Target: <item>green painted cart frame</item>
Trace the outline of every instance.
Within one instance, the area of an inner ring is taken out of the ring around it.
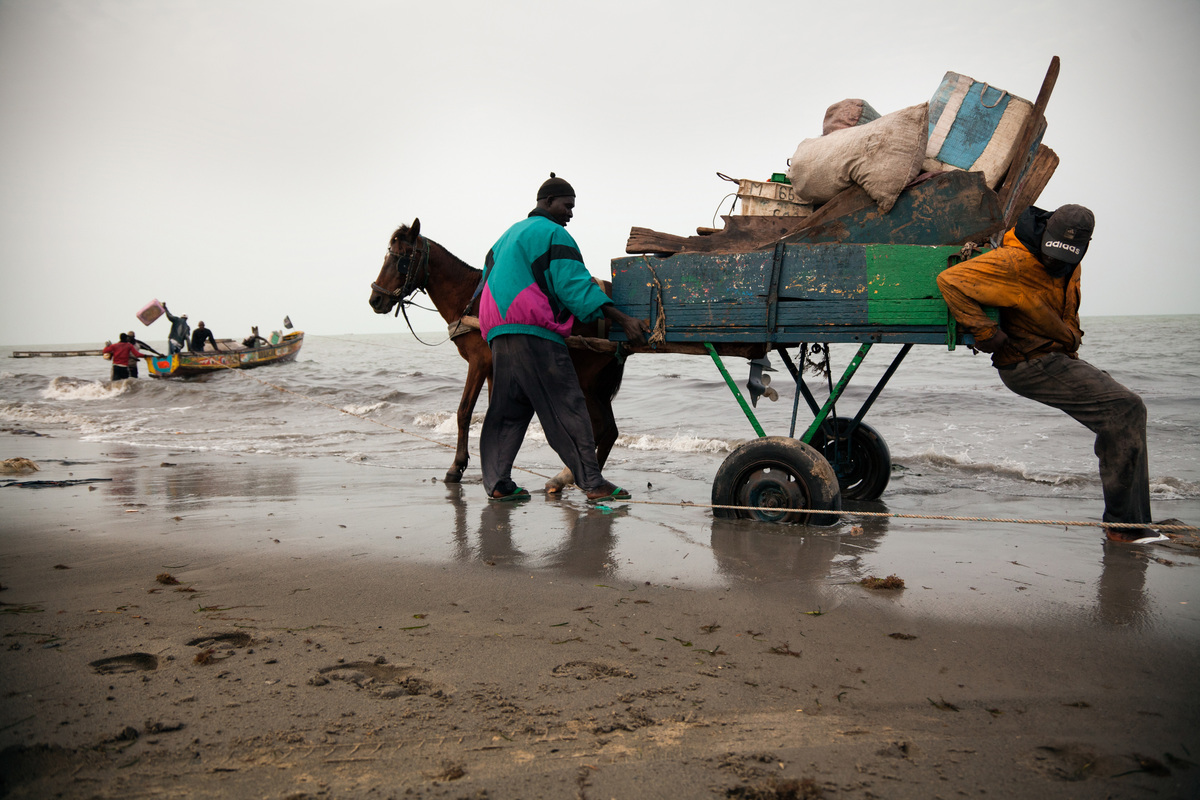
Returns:
[[[957,329],[936,285],[936,275],[965,255],[958,246],[855,244],[778,244],[769,249],[745,253],[629,257],[612,260],[613,298],[619,308],[664,330],[666,342],[704,343],[761,441],[771,444],[751,442],[751,455],[734,452],[719,471],[713,487],[713,504],[780,509],[743,513],[717,509],[718,516],[745,516],[774,521],[828,521],[830,516],[795,511],[840,508],[841,498],[868,500],[879,498],[890,476],[890,455],[880,434],[862,421],[914,344],[939,345],[951,350],[972,340]],[[748,404],[713,347],[722,343],[759,344],[780,354],[797,387],[788,437],[768,437],[750,408],[760,395],[772,393],[762,375],[765,360],[751,361]],[[856,343],[860,346],[823,403],[818,403],[786,348],[807,343]],[[854,416],[838,417],[835,406],[873,345],[881,342],[903,345]],[[801,396],[814,416],[799,438],[796,434]],[[825,485],[832,474],[837,484],[831,493]],[[624,335],[617,329],[610,338],[620,342]]]

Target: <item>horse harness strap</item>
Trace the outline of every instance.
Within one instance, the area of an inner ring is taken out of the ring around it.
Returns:
[[[423,244],[420,258],[414,262],[412,249],[408,254],[402,254],[389,245],[388,254],[396,259],[396,269],[399,274],[403,265],[404,282],[394,290],[387,290],[376,282],[372,282],[371,286],[373,290],[399,300],[398,306],[402,308],[408,295],[416,291],[426,291],[429,278],[430,243],[427,237],[418,237]],[[417,282],[417,271],[423,272],[419,286]]]

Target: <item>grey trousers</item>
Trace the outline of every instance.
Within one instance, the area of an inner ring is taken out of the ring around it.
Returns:
[[[1095,446],[1105,502],[1104,522],[1149,523],[1151,519],[1146,429],[1147,411],[1140,397],[1091,364],[1059,353],[1054,353],[998,371],[1001,379],[1008,388],[1020,395],[1064,411],[1096,434]]]
[[[550,446],[574,474],[576,484],[587,492],[596,489],[605,483],[599,466],[590,416],[567,347],[533,335],[507,334],[492,339],[493,376],[491,392],[480,441],[481,464],[484,486],[490,496],[497,488],[508,494],[517,488],[511,477],[511,469],[535,412]]]

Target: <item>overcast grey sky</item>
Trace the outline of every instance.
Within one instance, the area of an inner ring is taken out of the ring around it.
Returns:
[[[1200,124],[1195,88],[1200,73],[1200,4],[1194,0],[1071,2],[741,2],[404,2],[369,0],[0,0],[0,345],[101,342],[133,327],[150,342],[165,340],[165,320],[143,329],[133,313],[154,297],[229,338],[278,326],[285,314],[310,334],[399,332],[404,320],[373,315],[366,302],[392,229],[419,216],[423,232],[477,267],[502,230],[528,213],[536,188],[551,170],[573,182],[579,197],[572,231],[594,274],[608,276],[610,259],[622,256],[631,225],[684,235],[709,224],[731,186],[714,173],[760,179],[782,170],[800,140],[819,134],[826,106],[847,97],[863,97],[882,113],[928,100],[949,69],[1033,100],[1053,54],[1063,59],[1045,140],[1062,162],[1038,205],[1081,203],[1093,208],[1099,222],[1084,274],[1084,315],[1200,313],[1200,273],[1183,234],[1193,228],[1200,171],[1193,137]],[[419,313],[418,329],[440,330],[440,319]]]

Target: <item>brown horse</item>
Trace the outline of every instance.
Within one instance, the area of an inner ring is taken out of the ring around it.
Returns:
[[[478,316],[478,298],[473,296],[483,273],[460,260],[436,242],[420,235],[420,221],[416,218],[411,227],[402,225],[392,234],[382,268],[371,288],[370,305],[377,315],[389,313],[398,302],[402,308],[414,292],[425,292],[441,315],[452,328],[465,316]],[[570,354],[586,400],[593,427],[599,463],[603,466],[617,438],[617,428],[612,409],[612,401],[621,383],[624,365],[611,354],[572,348]],[[461,356],[468,362],[468,373],[457,412],[458,434],[454,462],[444,478],[448,482],[459,482],[468,463],[468,431],[474,408],[485,381],[491,391],[492,363],[490,348],[476,329],[463,329],[452,336]],[[565,469],[546,483],[546,491],[553,493],[574,482],[570,470]],[[584,324],[576,321],[572,335],[605,338],[596,323]],[[603,282],[604,290],[611,295],[611,284]]]

